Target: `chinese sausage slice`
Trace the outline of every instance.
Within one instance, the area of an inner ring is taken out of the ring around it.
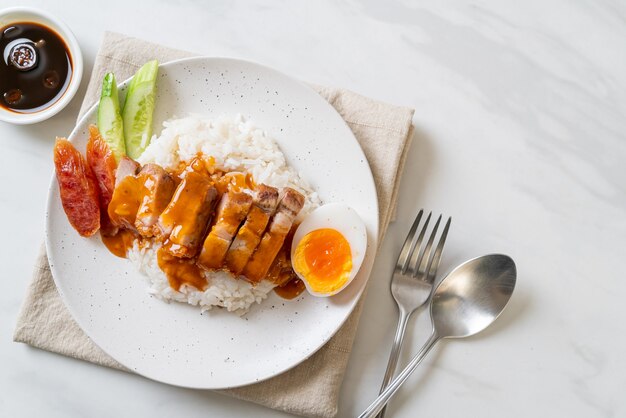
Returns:
[[[67,139],[57,138],[54,148],[54,161],[62,206],[70,223],[81,236],[88,237],[96,233],[100,227],[100,218],[99,197],[96,180],[90,168],[81,154]]]
[[[117,233],[118,227],[113,224],[109,218],[107,209],[112,197],[114,191],[116,175],[117,163],[114,155],[106,141],[102,137],[96,126],[92,124],[89,127],[89,138],[86,148],[86,160],[94,175],[99,191],[100,213],[100,232],[105,235],[113,235]]]

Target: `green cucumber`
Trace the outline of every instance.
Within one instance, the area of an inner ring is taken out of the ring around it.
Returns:
[[[153,113],[155,106],[156,84],[158,69],[158,63],[155,59],[143,65],[134,76],[130,83],[127,94],[122,114],[125,140],[126,147],[126,151],[129,157],[136,159],[140,156],[149,144],[152,134],[152,127]]]
[[[101,96],[98,108],[97,119],[97,126],[100,133],[109,146],[118,162],[122,157],[126,155],[126,148],[124,139],[123,122],[121,115],[118,94],[117,84],[113,73],[107,73],[103,79]]]

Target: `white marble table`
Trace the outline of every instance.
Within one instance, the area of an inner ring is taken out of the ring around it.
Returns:
[[[160,1],[155,3],[114,0],[98,3],[24,0],[18,4],[44,7],[66,21],[80,40],[89,73],[103,30],[112,30],[209,55],[235,56],[258,61],[310,82],[347,87],[370,97],[416,108],[417,137],[410,154],[401,187],[398,221],[390,227],[374,269],[372,283],[341,395],[340,416],[355,416],[377,395],[395,325],[396,309],[389,294],[387,277],[410,220],[420,206],[453,215],[453,225],[442,268],[446,270],[462,260],[489,252],[505,252],[518,262],[519,280],[511,305],[495,325],[479,337],[440,345],[395,398],[389,410],[395,417],[429,417],[626,416],[626,335],[624,331],[626,278],[618,263],[626,258],[626,6],[625,2],[494,1],[452,6],[438,2],[329,1],[303,2]],[[10,342],[11,335],[43,231],[46,192],[52,169],[51,150],[55,134],[68,134],[81,103],[79,98],[53,120],[23,128],[0,123],[0,171],[5,188],[0,200],[3,230],[1,258],[3,291],[0,295],[0,417],[219,416],[275,416],[279,413],[212,393],[175,388]],[[412,323],[405,359],[425,341],[429,328],[424,312]],[[0,7],[13,5],[3,0]]]

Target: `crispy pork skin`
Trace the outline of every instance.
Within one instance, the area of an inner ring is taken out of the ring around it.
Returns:
[[[155,235],[156,230],[155,225],[159,217],[169,203],[174,193],[176,186],[175,182],[172,176],[158,165],[149,163],[142,167],[138,177],[144,177],[144,194],[138,209],[135,222],[135,227],[140,234],[145,237],[151,237]]]
[[[241,273],[252,254],[258,245],[268,223],[278,204],[279,193],[276,188],[262,184],[259,184],[257,188],[251,209],[248,213],[244,223],[239,230],[228,251],[225,258],[225,265],[231,272],[237,275]]]
[[[281,199],[277,209],[267,229],[264,233],[261,241],[243,270],[243,276],[251,282],[256,283],[263,279],[266,275],[281,247],[297,215],[304,205],[304,196],[295,190],[290,188],[285,188]]]
[[[216,269],[221,268],[228,249],[240,225],[248,213],[252,204],[252,196],[242,191],[234,191],[231,189],[222,195],[216,215],[214,224],[204,243],[203,247],[198,260],[198,264],[205,269]]]
[[[160,216],[156,225],[157,236],[165,242],[164,247],[174,256],[186,258],[190,258],[195,256],[202,242],[218,193],[207,174],[192,171],[187,173],[176,189],[170,202]]]

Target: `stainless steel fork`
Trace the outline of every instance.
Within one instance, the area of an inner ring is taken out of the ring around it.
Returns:
[[[391,380],[395,372],[407,324],[412,313],[418,308],[425,304],[429,298],[433,289],[433,285],[451,222],[451,218],[449,217],[434,251],[431,250],[443,215],[438,217],[426,245],[422,245],[433,212],[429,213],[419,233],[417,231],[424,213],[421,209],[415,219],[407,236],[398,258],[391,281],[391,292],[398,306],[399,312],[399,318],[395,336],[387,367],[380,391],[381,394]],[[384,417],[386,407],[378,414],[379,418]]]

